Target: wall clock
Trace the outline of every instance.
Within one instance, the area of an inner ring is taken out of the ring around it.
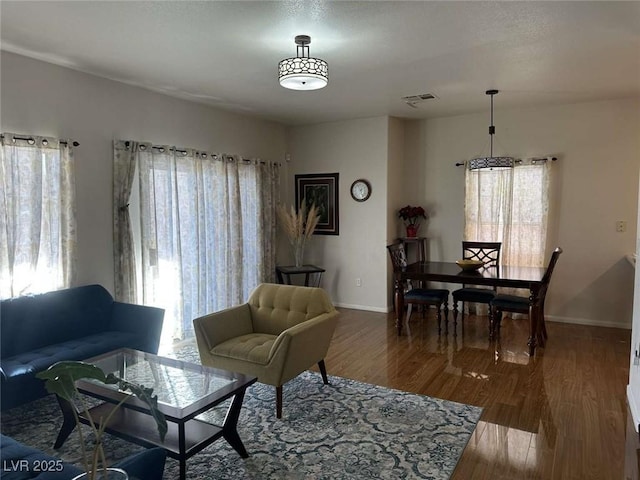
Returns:
[[[352,183],[350,191],[351,195],[353,199],[359,202],[364,202],[370,197],[371,193],[371,185],[367,180],[363,179],[358,179]]]

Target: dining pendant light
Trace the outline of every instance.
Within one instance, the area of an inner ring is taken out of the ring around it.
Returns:
[[[490,155],[487,157],[479,157],[471,159],[468,166],[469,170],[473,170],[485,168],[489,168],[493,169],[498,168],[513,168],[516,162],[516,160],[512,157],[504,156],[494,157],[493,152],[493,137],[495,133],[494,118],[494,108],[493,97],[499,93],[498,90],[493,89],[484,92],[491,97],[491,103],[490,116],[491,123],[489,127],[490,143]]]
[[[320,89],[326,86],[328,82],[328,65],[326,61],[318,58],[310,57],[309,52],[310,37],[306,35],[299,35],[294,38],[297,45],[297,56],[292,58],[288,58],[279,62],[279,81],[280,85],[286,88],[296,90],[313,90]]]

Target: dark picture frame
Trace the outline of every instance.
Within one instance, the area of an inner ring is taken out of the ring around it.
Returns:
[[[320,219],[313,234],[330,235],[339,235],[339,173],[329,173],[327,174],[301,174],[295,175],[295,192],[296,210],[298,210],[304,201],[308,209],[314,202],[319,210]]]

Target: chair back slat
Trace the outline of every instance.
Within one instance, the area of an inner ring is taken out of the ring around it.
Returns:
[[[394,269],[403,268],[407,266],[407,258],[405,249],[403,243],[399,242],[387,246]]]
[[[462,241],[462,249],[463,259],[478,260],[484,262],[484,267],[495,267],[499,265],[500,261],[501,242],[489,242],[467,241]]]

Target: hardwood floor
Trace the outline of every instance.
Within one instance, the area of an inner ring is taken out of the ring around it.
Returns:
[[[483,407],[482,417],[465,450],[453,475],[453,480],[504,479],[622,479],[624,474],[625,436],[627,417],[626,394],[629,366],[630,330],[562,324],[547,322],[549,338],[545,349],[539,349],[533,359],[527,355],[527,322],[504,317],[500,341],[488,341],[488,321],[486,317],[465,317],[464,333],[458,321],[458,336],[454,337],[451,321],[448,335],[438,336],[435,316],[431,311],[425,320],[417,313],[413,313],[409,328],[398,338],[394,325],[395,313],[385,314],[339,308],[341,315],[326,361],[328,374]]]

